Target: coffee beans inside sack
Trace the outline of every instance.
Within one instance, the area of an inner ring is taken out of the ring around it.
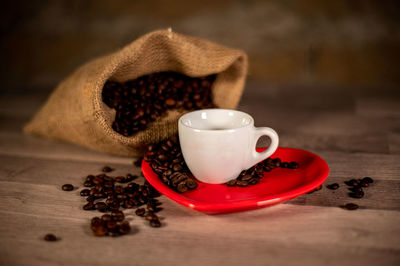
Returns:
[[[103,89],[102,96],[103,101],[108,106],[116,110],[115,118],[112,127],[115,131],[125,136],[130,136],[142,130],[146,129],[148,124],[165,115],[167,111],[172,109],[187,110],[187,111],[206,108],[213,108],[218,107],[212,102],[211,91],[212,84],[215,79],[215,75],[197,78],[192,78],[176,72],[160,72],[144,76],[122,83],[110,81],[106,82]]]
[[[206,40],[165,30],[158,30],[142,36],[117,52],[95,59],[81,66],[57,86],[45,103],[24,129],[25,133],[69,142],[102,152],[125,156],[142,156],[148,144],[159,143],[177,134],[177,121],[182,114],[192,110],[214,107],[233,109],[237,107],[243,91],[247,73],[247,56],[243,51],[216,44]]]

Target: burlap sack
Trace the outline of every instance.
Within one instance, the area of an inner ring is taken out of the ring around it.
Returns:
[[[102,89],[105,82],[109,80],[122,82],[155,72],[166,71],[176,71],[192,77],[198,77],[217,73],[217,77],[212,87],[213,100],[219,107],[232,109],[236,108],[242,93],[247,73],[247,55],[242,51],[229,48],[201,39],[176,33],[169,30],[160,30],[146,34],[122,49],[112,54],[91,61],[79,68],[57,86],[47,101],[24,128],[24,132],[48,138],[71,142],[92,149],[106,153],[129,156],[137,156],[143,154],[143,148],[150,143],[158,142],[177,133],[177,120],[183,113],[176,111],[169,111],[166,117],[162,117],[154,122],[149,124],[147,129],[129,137],[122,136],[114,131],[111,126],[115,116],[115,110],[111,109],[102,102]]]

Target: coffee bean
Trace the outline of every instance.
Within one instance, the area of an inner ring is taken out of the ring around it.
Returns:
[[[361,191],[357,191],[349,193],[349,196],[353,198],[360,198],[364,197],[364,193],[361,189]]]
[[[285,162],[284,162],[280,164],[280,167],[283,168],[289,168],[289,163]]]
[[[146,220],[150,221],[155,220],[159,220],[158,216],[155,214],[151,212],[149,212],[144,216]]]
[[[253,175],[249,174],[245,174],[244,176],[240,177],[240,180],[245,181],[247,181],[253,178]]]
[[[297,169],[299,166],[300,165],[296,162],[292,161],[291,163],[290,161],[288,168],[293,169]]]
[[[350,179],[352,180],[345,181],[345,184],[349,186],[357,186],[359,185],[359,181],[355,179]]]
[[[281,159],[279,158],[274,158],[276,159],[272,159],[272,163],[273,163],[275,167],[280,167]]]
[[[91,228],[94,229],[100,226],[104,226],[104,220],[102,220],[102,219],[98,217],[94,217],[93,219],[92,217],[91,224]]]
[[[128,182],[134,181],[133,180],[138,178],[138,176],[137,175],[127,174],[125,178],[125,182],[127,183]]]
[[[96,185],[100,185],[104,182],[104,178],[101,176],[96,176],[93,180],[92,182]]]
[[[171,139],[167,139],[166,141],[166,145],[170,147],[170,148],[174,148],[174,143]]]
[[[120,201],[123,201],[127,199],[128,198],[127,194],[119,194],[115,197]]]
[[[83,206],[83,209],[86,210],[94,210],[95,208],[95,204],[94,206],[93,202],[89,202]]]
[[[111,214],[112,218],[116,221],[120,221],[124,220],[125,217],[122,211],[113,211]]]
[[[134,207],[135,206],[130,200],[127,200],[123,201],[123,205],[122,203],[123,208],[128,209],[130,209]]]
[[[163,204],[158,200],[154,198],[150,198],[148,201],[148,204],[151,204],[155,206],[159,206]]]
[[[308,194],[310,194],[317,191],[321,190],[323,186],[321,185],[319,186],[313,190],[307,193]]]
[[[85,181],[92,181],[94,179],[94,175],[89,175],[87,176]]]
[[[157,206],[152,205],[154,204],[149,204],[149,202],[146,207],[147,210],[153,212],[157,212],[155,211],[157,208]]]
[[[348,188],[349,190],[356,193],[360,193],[364,191],[363,190],[361,187],[352,187]]]
[[[150,220],[149,224],[150,224],[151,227],[157,228],[161,227],[161,222],[158,220]]]
[[[178,184],[176,189],[177,189],[178,192],[183,193],[187,191],[188,189],[188,188],[184,182],[182,182]]]
[[[137,190],[139,186],[137,183],[133,182],[129,183],[128,183],[126,187],[127,188],[133,191]]]
[[[370,183],[366,181],[361,180],[360,185],[362,187],[369,187]]]
[[[258,178],[253,178],[248,181],[250,185],[255,185],[259,182]]]
[[[44,240],[47,241],[53,242],[58,240],[58,238],[53,234],[47,234],[44,236]]]
[[[80,191],[80,195],[83,196],[89,196],[90,190],[88,189],[84,189]]]
[[[112,169],[112,168],[108,166],[104,166],[102,169],[102,173],[103,172],[107,173],[112,171],[115,169]]]
[[[174,99],[170,98],[165,101],[165,102],[168,107],[172,107],[176,105],[176,101]]]
[[[138,208],[135,212],[136,215],[139,216],[143,217],[145,215],[146,211],[144,208]]]
[[[124,183],[125,177],[123,176],[118,176],[114,178],[115,182],[122,183]]]
[[[124,187],[120,186],[115,186],[114,189],[115,194],[120,194],[124,193],[124,189],[125,191]]]
[[[94,185],[95,184],[91,181],[87,180],[88,181],[85,181],[83,185],[86,187],[93,187]]]
[[[335,190],[339,188],[339,184],[338,183],[334,183],[326,186],[328,189]]]
[[[107,196],[103,193],[101,192],[97,192],[92,195],[97,199],[105,198]]]
[[[356,204],[352,203],[348,203],[344,205],[344,208],[348,210],[355,210],[359,208],[360,207]]]
[[[237,181],[238,180],[234,179],[229,181],[226,183],[228,186],[235,186]]]
[[[103,202],[97,202],[95,205],[96,210],[100,211],[101,212],[106,212],[107,210],[107,204]]]
[[[109,214],[105,214],[101,216],[101,219],[105,222],[111,221],[112,220],[112,216]]]
[[[108,209],[112,211],[119,211],[120,207],[120,203],[116,202],[114,202],[110,204],[107,204]]]
[[[246,181],[241,180],[237,180],[236,185],[240,187],[244,187],[248,186],[248,182]]]
[[[62,190],[65,191],[72,191],[74,188],[72,184],[65,184],[62,186]]]
[[[117,227],[117,222],[113,220],[109,221],[106,223],[107,228],[110,230],[116,229]]]
[[[183,169],[181,165],[179,164],[174,164],[172,168],[174,171],[179,171]]]
[[[188,188],[189,189],[195,189],[198,185],[196,181],[195,183],[195,181],[191,179],[187,179],[186,184],[186,185]]]
[[[93,229],[92,230],[93,234],[96,236],[103,236],[107,235],[108,231],[107,228],[104,227],[104,226],[101,226],[97,227]]]
[[[120,224],[122,225],[119,225],[118,229],[120,234],[122,235],[127,234],[131,231],[131,228],[129,222],[125,221]]]
[[[160,156],[159,154],[157,158],[161,161],[165,161],[169,159],[168,158],[166,155],[162,154],[160,154]]]
[[[177,172],[173,173],[169,178],[169,179],[172,183],[173,186],[176,186],[187,179],[188,177],[189,176],[185,173]]]
[[[108,181],[103,184],[104,188],[112,189],[114,187],[114,183],[112,181]]]
[[[93,202],[96,198],[93,196],[89,196],[85,199],[89,202]]]
[[[364,179],[363,177],[361,181],[366,182],[371,184],[375,181],[370,177],[364,177]]]

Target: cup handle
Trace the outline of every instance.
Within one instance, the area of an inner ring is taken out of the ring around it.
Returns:
[[[270,156],[275,152],[277,148],[279,143],[279,139],[278,135],[274,129],[267,127],[257,127],[259,128],[254,128],[254,136],[253,140],[252,149],[249,156],[248,163],[245,169],[247,169],[253,166],[261,161],[266,159]],[[268,136],[271,140],[271,142],[269,146],[265,151],[261,152],[257,152],[255,149],[258,139],[262,136]]]

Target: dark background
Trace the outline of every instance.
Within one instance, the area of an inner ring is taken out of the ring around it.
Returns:
[[[276,0],[266,1],[223,0],[219,1],[164,1],[156,0],[142,1],[106,0],[93,1],[64,0],[60,1],[1,1],[1,90],[5,92],[49,91],[77,67],[91,58],[111,52],[122,47],[142,35],[152,30],[171,27],[174,31],[206,38],[219,43],[245,50],[250,58],[248,84],[257,84],[258,90],[281,90],[287,92],[309,88],[328,91],[349,90],[357,94],[373,94],[377,92],[390,95],[398,95],[400,76],[398,63],[400,59],[400,1],[321,1],[317,0],[295,1]]]

